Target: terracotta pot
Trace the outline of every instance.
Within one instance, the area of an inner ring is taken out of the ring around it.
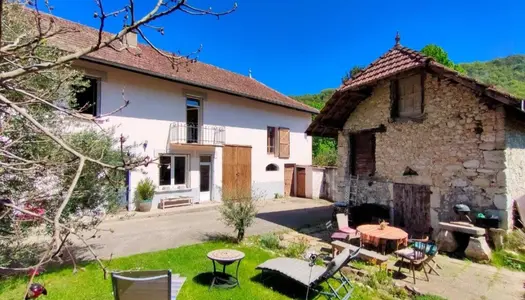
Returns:
[[[147,212],[151,210],[152,204],[152,200],[144,200],[140,202],[139,203],[139,208],[138,206],[139,211],[143,212]]]

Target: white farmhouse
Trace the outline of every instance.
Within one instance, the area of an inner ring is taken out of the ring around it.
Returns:
[[[255,191],[266,198],[272,198],[276,195],[288,195],[296,191],[298,195],[306,196],[304,181],[306,176],[305,167],[311,165],[312,151],[312,139],[304,133],[317,110],[294,100],[268,87],[249,76],[244,76],[207,64],[199,62],[184,64],[174,67],[168,59],[148,46],[138,43],[136,35],[131,34],[127,36],[127,43],[116,45],[121,51],[105,48],[80,59],[73,64],[84,71],[91,82],[91,87],[77,97],[81,105],[90,104],[89,114],[99,115],[111,112],[122,105],[122,90],[130,101],[129,106],[109,117],[103,126],[117,126],[116,134],[127,136],[128,142],[144,144],[139,153],[158,159],[156,163],[129,173],[129,186],[127,194],[129,209],[133,208],[133,192],[139,180],[145,177],[152,178],[158,187],[153,204],[154,208],[164,199],[171,199],[180,197],[191,198],[194,203],[221,199],[223,194]],[[59,18],[59,25],[77,30],[79,33],[65,35],[55,42],[62,48],[73,49],[86,46],[97,39],[97,30]]]

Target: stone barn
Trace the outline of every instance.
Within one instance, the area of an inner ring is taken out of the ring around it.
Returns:
[[[389,208],[391,222],[407,229],[411,234],[430,233],[437,228],[440,221],[457,220],[453,208],[454,204],[467,204],[471,209],[471,218],[479,212],[500,217],[500,227],[507,229],[512,226],[513,203],[525,195],[525,186],[522,175],[525,169],[525,115],[522,101],[516,97],[470,78],[444,66],[418,52],[402,46],[397,36],[395,46],[337,89],[307,130],[308,135],[338,138],[337,200],[349,199],[351,178],[357,178],[357,204],[374,203]]]

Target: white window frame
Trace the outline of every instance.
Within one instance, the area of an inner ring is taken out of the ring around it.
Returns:
[[[171,157],[170,172],[170,184],[168,185],[160,185],[160,173],[159,176],[158,181],[159,187],[185,187],[183,188],[191,186],[190,185],[190,178],[189,169],[190,159],[190,155],[186,154],[174,154],[167,153],[163,154],[160,154],[159,157]],[[183,184],[175,184],[175,157],[184,157],[185,159],[185,183]]]

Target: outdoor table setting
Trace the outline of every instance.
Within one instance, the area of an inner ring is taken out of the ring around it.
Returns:
[[[394,241],[396,246],[396,250],[401,246],[407,247],[408,243],[408,233],[401,229],[396,227],[390,226],[386,222],[381,224],[369,224],[358,226],[357,230],[360,234],[362,243],[372,245],[377,248],[381,247],[381,250],[384,255],[386,248],[386,243],[389,241]]]
[[[220,288],[232,288],[236,286],[240,287],[240,283],[238,277],[240,263],[245,256],[243,252],[237,250],[229,249],[217,249],[219,250],[214,250],[208,253],[207,256],[213,263],[213,278],[209,289],[211,290],[214,286]],[[235,276],[230,274],[226,273],[226,266],[234,263],[237,262]],[[216,266],[216,262],[223,266],[222,272],[217,270]]]

